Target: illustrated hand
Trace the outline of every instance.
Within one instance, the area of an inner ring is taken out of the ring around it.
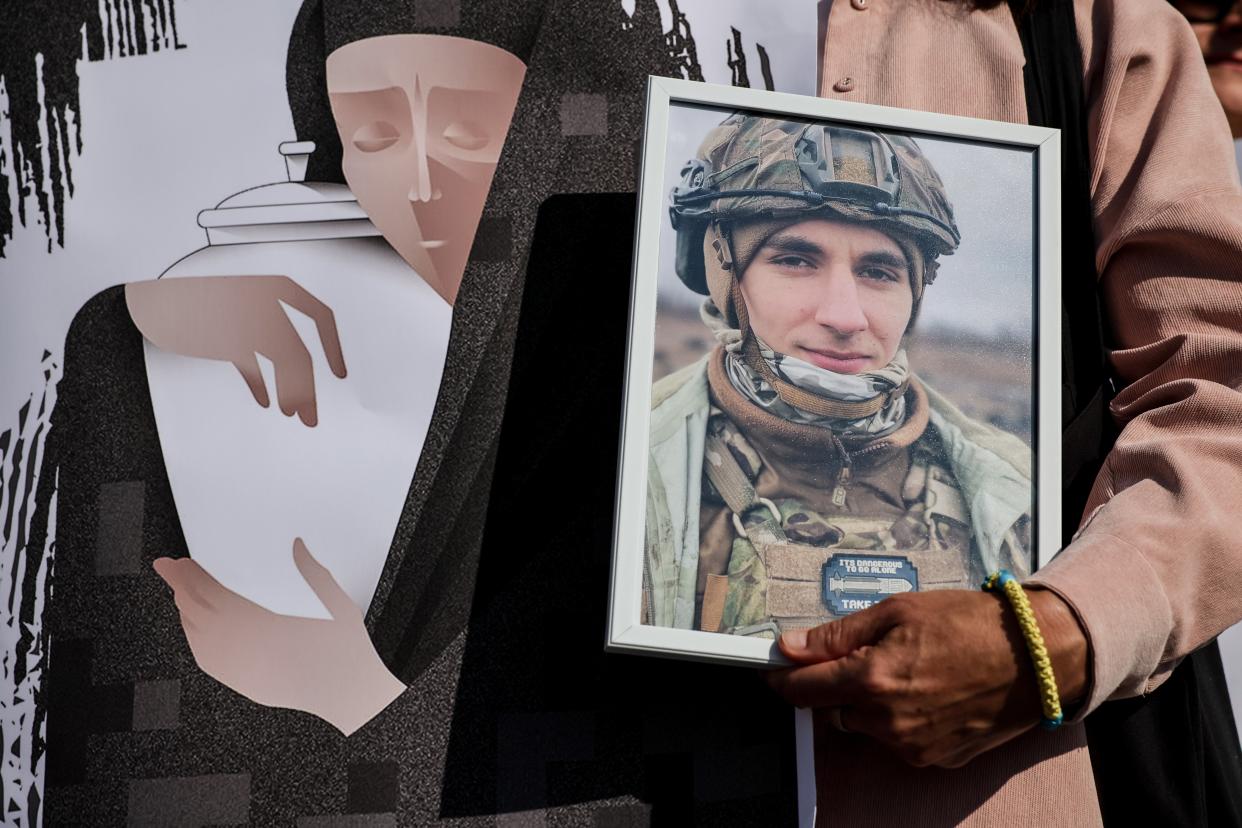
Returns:
[[[258,404],[266,409],[271,403],[255,354],[261,354],[274,364],[277,397],[281,411],[289,417],[296,413],[306,426],[317,425],[317,409],[311,355],[281,305],[286,304],[314,319],[329,366],[336,377],[345,378],[346,368],[332,310],[286,275],[169,278],[130,283],[124,287],[130,316],[143,335],[159,348],[187,356],[232,362],[241,374]]]
[[[900,758],[916,766],[957,767],[1033,727],[1042,716],[1034,667],[1012,610],[999,596],[982,592],[942,590],[895,595],[865,610],[806,631],[787,632],[780,637],[780,650],[797,666],[771,672],[767,678],[775,690],[796,706],[824,708],[815,712],[842,729],[868,735],[891,747]],[[1055,593],[1034,588],[1027,592],[1052,659],[1063,707],[1082,697],[1087,683],[1087,647],[1085,635],[1071,609]]]
[[[296,566],[333,617],[327,620],[286,616],[271,612],[225,588],[192,559],[160,558],[153,563],[156,571],[173,590],[185,635],[199,667],[218,681],[259,704],[301,710],[320,717],[348,736],[376,715],[406,688],[389,672],[374,649],[363,623],[363,614],[323,566],[314,560],[300,538],[292,546]]]

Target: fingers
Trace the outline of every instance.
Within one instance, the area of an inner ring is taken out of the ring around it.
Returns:
[[[296,538],[293,545],[293,559],[299,571],[328,611],[334,619],[347,618],[361,615],[361,611],[346,592],[338,584],[328,569],[314,559],[301,538]]]
[[[256,401],[262,407],[267,409],[270,405],[270,400],[262,374],[255,354],[251,352],[246,359],[235,360],[233,364],[241,374]]]
[[[286,318],[282,321],[287,328],[286,335],[277,340],[280,344],[280,353],[264,353],[274,364],[277,396],[280,409],[287,416],[292,416],[296,413],[305,425],[312,427],[317,424],[317,412],[313,366],[310,354],[290,321]]]
[[[844,724],[844,707],[838,706],[836,707],[822,708],[823,717],[832,728],[841,732],[851,732]]]
[[[153,562],[153,567],[163,580],[173,588],[178,607],[191,612],[200,618],[202,613],[209,612],[238,617],[245,612],[267,612],[256,604],[226,588],[192,558],[160,558]]]
[[[887,600],[869,608],[808,630],[793,630],[783,633],[779,642],[782,653],[794,663],[809,664],[841,658],[862,647],[875,644],[897,624]]]
[[[324,352],[333,374],[339,378],[345,378],[347,371],[332,309],[317,298],[292,279],[285,277],[285,288],[280,299],[310,317],[316,325]]]
[[[311,353],[279,303],[283,302],[314,320],[329,368],[336,377],[346,377],[346,368],[333,310],[287,276],[234,277],[192,277],[127,284],[126,301],[132,320],[146,338],[158,347],[187,356],[233,361],[259,405],[266,408],[271,401],[252,348],[274,362],[277,378],[276,392],[280,408],[288,417],[297,414],[305,426],[317,425],[317,409]],[[186,318],[198,319],[206,313],[205,325],[186,324]]]
[[[210,615],[215,609],[189,586],[183,575],[181,561],[168,558],[160,558],[153,563],[154,570],[173,590],[174,603],[177,608],[181,626],[192,652],[195,651],[197,637],[201,628],[210,622]]]
[[[857,652],[831,661],[773,671],[765,674],[771,687],[787,701],[798,707],[838,707],[850,704],[866,696],[867,652]]]
[[[182,611],[193,613],[204,611],[211,611],[215,609],[211,601],[196,588],[193,583],[196,577],[195,569],[202,573],[203,577],[211,579],[198,564],[187,558],[178,559],[160,558],[153,562],[153,567],[157,573],[174,591],[174,598]]]

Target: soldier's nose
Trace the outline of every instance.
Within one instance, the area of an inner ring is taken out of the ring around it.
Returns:
[[[861,332],[868,328],[868,321],[862,307],[854,275],[846,268],[833,268],[823,281],[816,310],[815,321],[822,326],[830,328],[842,335],[849,335]]]

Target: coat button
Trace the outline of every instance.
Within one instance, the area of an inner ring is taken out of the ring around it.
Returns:
[[[843,93],[852,91],[855,87],[855,81],[851,76],[846,76],[837,81],[833,86],[834,91]]]
[[[870,0],[851,0],[851,5],[855,10],[863,11],[869,8],[870,4]]]

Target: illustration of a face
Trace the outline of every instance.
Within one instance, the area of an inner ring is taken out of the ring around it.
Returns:
[[[883,232],[848,221],[813,219],[784,228],[767,239],[743,273],[740,285],[753,331],[774,350],[840,374],[856,374],[881,368],[893,360],[911,316],[913,304],[908,262],[900,246]]]
[[[359,203],[391,246],[448,302],[454,302],[525,74],[525,65],[508,51],[476,41],[444,36],[405,34],[371,38],[347,44],[329,55],[326,66],[330,102],[343,148],[342,172]]]

